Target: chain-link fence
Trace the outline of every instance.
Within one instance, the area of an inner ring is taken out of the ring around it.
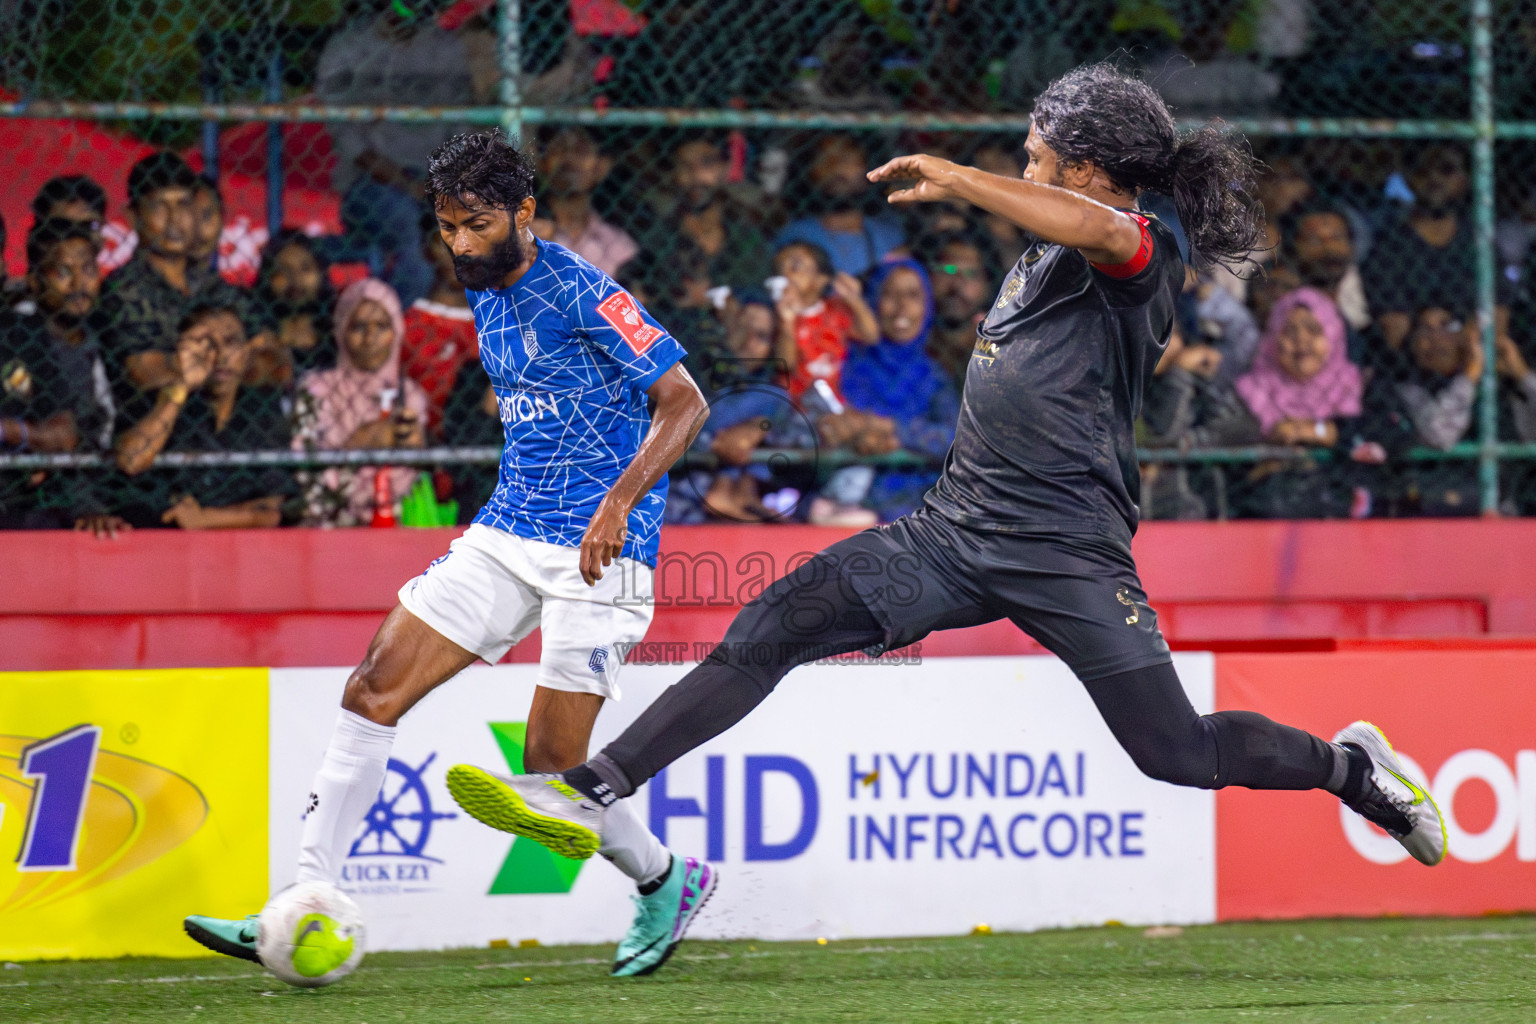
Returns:
[[[870,523],[916,506],[948,444],[977,324],[1029,240],[1008,222],[956,205],[889,208],[862,173],[895,152],[925,151],[1017,176],[1033,95],[1064,70],[1100,58],[1141,69],[1187,125],[1218,115],[1248,134],[1268,168],[1261,186],[1270,235],[1255,272],[1191,271],[1174,335],[1144,409],[1144,515],[1155,518],[1528,514],[1536,510],[1536,310],[1530,289],[1536,206],[1536,10],[1527,0],[1335,0],[816,0],[779,6],[746,0],[116,0],[10,0],[0,5],[0,130],[10,186],[0,198],[9,279],[0,320],[0,526],[62,526],[113,515],[139,527],[467,521],[493,487],[502,429],[464,298],[420,195],[431,148],[465,126],[503,125],[535,151],[540,172],[538,234],[570,246],[637,294],[682,342],[716,413],[674,478],[668,518]]]

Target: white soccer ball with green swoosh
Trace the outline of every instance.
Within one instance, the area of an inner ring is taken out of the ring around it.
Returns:
[[[335,983],[354,971],[363,958],[365,931],[359,906],[340,889],[323,881],[294,884],[274,894],[260,913],[256,950],[263,965],[284,982],[301,987],[320,987]]]

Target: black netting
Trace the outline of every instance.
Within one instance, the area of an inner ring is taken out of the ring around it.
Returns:
[[[1488,179],[1479,178],[1473,116],[1479,58],[1471,3],[1164,0],[829,0],[773,5],[737,0],[527,0],[503,10],[487,0],[127,0],[103,5],[30,0],[0,10],[0,119],[11,184],[0,201],[8,276],[0,333],[0,525],[52,527],[112,515],[137,525],[364,524],[386,509],[409,522],[467,521],[495,484],[499,418],[462,294],[420,194],[426,155],[452,132],[499,123],[519,132],[540,163],[538,235],[567,244],[628,286],[680,339],[716,413],[674,478],[669,518],[861,522],[898,515],[918,501],[947,445],[977,322],[1029,240],[1006,221],[957,204],[888,208],[862,172],[898,152],[923,151],[1015,176],[1034,95],[1080,62],[1110,58],[1145,75],[1187,124],[1218,115],[1246,130],[1267,167],[1261,190],[1270,234],[1253,270],[1190,273],[1172,345],[1151,389],[1143,422],[1145,513],[1152,518],[1449,515],[1536,510],[1536,302],[1529,285],[1536,254],[1536,124],[1536,15],[1526,2],[1492,3],[1488,73],[1496,136]],[[933,364],[872,402],[841,393],[837,365],[866,329],[886,335],[916,308]],[[1496,319],[1491,405],[1485,405],[1478,258],[1491,251]],[[377,367],[350,362],[347,330],[394,335]],[[1491,242],[1478,241],[1478,196],[1492,196]],[[236,465],[250,451],[290,452],[283,464]],[[320,465],[336,451],[375,451],[367,463]],[[437,447],[458,452],[430,462],[397,453]],[[193,467],[157,453],[219,454]],[[69,467],[24,459],[62,453],[78,456]]]

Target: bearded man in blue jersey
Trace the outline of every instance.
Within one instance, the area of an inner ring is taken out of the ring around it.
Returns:
[[[643,638],[653,613],[652,582],[669,468],[687,448],[708,415],[704,398],[681,364],[685,349],[609,276],[563,246],[534,238],[533,163],[496,131],[458,135],[434,151],[426,183],[443,239],[473,310],[482,363],[492,382],[506,436],[495,493],[450,550],[407,584],[345,688],[340,715],[308,803],[296,880],[335,882],[362,820],[380,790],[398,721],[422,697],[479,659],[493,664],[537,626],[542,627],[542,657],[526,735],[525,770],[557,773],[585,761],[593,722],[605,700],[619,697],[620,653]],[[717,882],[713,865],[671,855],[627,806],[609,824],[599,851],[637,883],[638,913],[615,958],[614,975],[648,974],[666,961]],[[256,921],[194,917],[186,919],[188,935],[217,951],[255,961]],[[475,793],[454,791],[461,804]]]

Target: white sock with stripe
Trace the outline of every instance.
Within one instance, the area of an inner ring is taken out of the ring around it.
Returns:
[[[397,728],[379,725],[342,708],[325,755],[310,792],[300,845],[297,882],[322,881],[336,884],[359,825],[376,800],[387,770],[387,765]]]

